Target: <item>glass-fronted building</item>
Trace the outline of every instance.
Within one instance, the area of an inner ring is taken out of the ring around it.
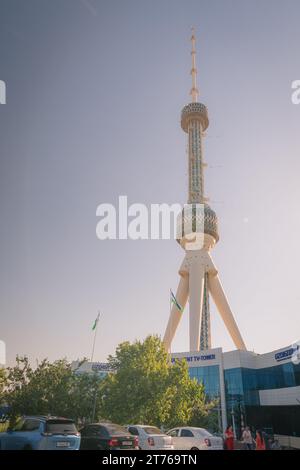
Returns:
[[[172,353],[172,360],[179,359],[185,359],[188,363],[190,376],[203,383],[207,394],[209,398],[219,399],[222,418],[223,429],[227,424],[232,424],[238,436],[243,426],[248,425],[258,428],[268,429],[275,434],[299,438],[300,447],[300,347],[298,343],[266,354],[258,354],[248,351],[237,351],[224,352],[219,348],[193,353]]]
[[[210,398],[218,398],[220,394],[220,373],[218,365],[213,365],[209,367],[202,367],[204,366],[196,367],[192,367],[189,369],[190,377],[195,378],[198,382],[202,382],[204,384],[206,393]]]

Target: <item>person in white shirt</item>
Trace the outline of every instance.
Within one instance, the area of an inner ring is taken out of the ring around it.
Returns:
[[[245,445],[245,449],[248,450],[253,450],[253,438],[250,430],[248,426],[244,429],[244,430],[242,434],[242,441]]]

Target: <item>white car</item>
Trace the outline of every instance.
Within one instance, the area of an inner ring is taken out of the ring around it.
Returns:
[[[166,435],[156,427],[152,426],[140,425],[131,425],[127,427],[129,432],[133,435],[138,437],[139,441],[139,448],[143,450],[173,450],[174,448],[171,436]]]
[[[172,441],[176,450],[223,450],[223,439],[220,437],[216,437],[203,428],[193,427],[179,427],[170,430],[166,433],[172,438]]]

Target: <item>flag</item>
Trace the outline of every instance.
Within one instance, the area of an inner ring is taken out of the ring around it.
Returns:
[[[95,329],[99,320],[100,312],[99,312],[96,319],[95,319],[94,323],[92,327],[92,330],[96,330]]]
[[[181,313],[183,310],[182,306],[179,303],[176,298],[171,289],[170,290],[170,299],[171,303],[173,303],[177,308]]]

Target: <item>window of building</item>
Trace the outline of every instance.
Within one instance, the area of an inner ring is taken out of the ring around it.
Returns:
[[[196,379],[199,383],[203,383],[205,389],[205,393],[211,398],[219,397],[220,395],[219,365],[215,365],[213,366],[208,366],[190,367],[189,370],[190,377]]]

